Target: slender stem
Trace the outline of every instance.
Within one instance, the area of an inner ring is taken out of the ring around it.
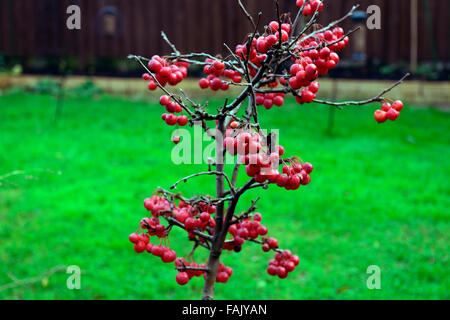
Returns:
[[[254,28],[256,28],[256,25],[253,19],[253,18],[248,12],[242,3],[241,0],[237,0],[239,5],[241,9],[248,19]]]
[[[201,172],[193,174],[189,176],[183,178],[174,183],[170,188],[171,189],[175,189],[178,184],[182,182],[188,182],[186,181],[192,178],[204,175],[220,175],[224,177],[227,181],[230,187],[230,191],[231,189],[232,193],[236,193],[235,192],[232,182],[226,174],[225,172],[213,171],[209,171],[205,172]]]

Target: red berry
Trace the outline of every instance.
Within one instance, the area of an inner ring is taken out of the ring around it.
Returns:
[[[268,241],[269,246],[272,248],[278,248],[278,241],[274,238],[269,238]]]
[[[270,275],[275,276],[277,273],[277,267],[273,265],[269,265],[267,269],[267,273]]]
[[[297,266],[300,262],[300,260],[298,256],[297,255],[293,255],[290,260]]]
[[[392,106],[395,110],[399,112],[403,109],[404,105],[403,105],[402,101],[398,100],[396,101],[392,104]]]
[[[178,144],[180,141],[181,140],[179,136],[174,136],[172,139],[172,141],[176,144]]]
[[[313,170],[313,165],[311,163],[307,162],[302,164],[302,169],[306,171],[307,174],[310,174]]]
[[[163,255],[164,251],[161,245],[154,245],[151,252],[153,256],[154,255],[160,257]]]
[[[218,60],[216,60],[213,65],[216,70],[221,70],[225,68],[225,64],[222,62]]]
[[[284,100],[283,97],[279,96],[275,96],[277,97],[273,97],[275,98],[272,100],[274,105],[278,106],[282,106],[284,104]]]
[[[177,121],[180,126],[185,126],[188,122],[188,117],[184,115],[182,115],[178,117]]]
[[[269,27],[271,30],[271,31],[275,33],[277,30],[278,32],[279,27],[279,23],[275,21],[273,21],[269,23]]]
[[[316,82],[312,82],[309,86],[308,89],[313,93],[317,93],[319,89],[319,83],[315,81]]]
[[[203,78],[199,80],[199,84],[200,88],[205,89],[209,87],[210,85],[210,81],[208,79],[204,78]]]
[[[386,112],[390,110],[388,109],[391,109],[391,104],[386,102],[387,103],[382,104],[381,109],[381,110]]]
[[[202,212],[200,215],[200,220],[206,222],[208,222],[210,218],[210,214],[207,212]]]
[[[279,266],[278,268],[277,266],[277,271],[276,271],[278,276],[281,278],[285,277],[287,274],[286,269],[283,267]]]
[[[146,245],[143,241],[141,241],[137,242],[134,246],[134,250],[138,253],[143,253],[141,252],[145,251]]]
[[[186,285],[189,281],[189,275],[185,272],[181,272],[176,275],[176,282],[180,285]]]
[[[194,219],[190,217],[186,219],[185,224],[186,229],[191,230],[193,230],[195,227],[195,219]]]
[[[169,78],[171,74],[171,69],[167,67],[164,67],[160,70],[159,75],[164,78]]]
[[[254,214],[253,219],[256,221],[260,221],[262,220],[262,216],[261,214],[257,212],[257,213]]]
[[[225,267],[224,269],[224,273],[225,271],[230,277],[233,273],[233,269],[230,267]]]
[[[149,253],[152,253],[153,244],[152,243],[148,243],[146,246],[145,250]]]
[[[170,101],[170,97],[166,95],[164,95],[160,97],[160,103],[163,107],[164,106],[168,105]]]
[[[161,258],[164,263],[168,263],[173,262],[176,258],[176,252],[172,250],[168,250],[164,252]]]
[[[217,282],[223,283],[226,283],[227,282],[229,278],[229,274],[226,272],[220,272],[216,275],[218,276],[216,278]]]
[[[257,228],[257,232],[259,235],[263,235],[262,236],[267,234],[268,230],[267,227],[266,227],[262,225],[261,225]]]
[[[238,236],[237,235],[234,239],[234,244],[237,246],[241,246],[245,241],[244,239]]]
[[[148,84],[148,89],[152,91],[155,90],[156,90],[157,86],[156,82],[155,82],[152,80],[150,80]]]
[[[304,0],[296,0],[296,4],[298,7],[302,7],[302,6],[304,2]]]
[[[393,108],[392,108],[386,113],[386,117],[390,120],[394,121],[398,118],[399,114],[399,112]]]
[[[382,123],[386,121],[387,117],[386,112],[381,110],[376,110],[374,114],[374,116],[375,120],[379,123]]]
[[[305,68],[306,75],[309,80],[317,78],[317,66],[314,64],[308,64]]]
[[[313,101],[315,97],[314,93],[313,93],[309,90],[304,89],[301,94],[301,98],[303,101],[304,102],[309,103]]]
[[[129,241],[135,244],[140,240],[140,238],[138,234],[134,233],[133,233],[129,235]]]
[[[289,262],[285,264],[285,268],[287,272],[290,272],[294,270],[295,268],[295,264],[293,262]]]

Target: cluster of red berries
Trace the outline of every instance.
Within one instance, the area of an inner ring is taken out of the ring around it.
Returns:
[[[309,103],[314,100],[319,89],[319,83],[315,81],[319,75],[323,75],[327,74],[329,70],[334,69],[340,60],[338,54],[328,47],[324,47],[320,50],[312,49],[304,51],[300,51],[301,58],[296,60],[294,64],[292,64],[289,71],[291,75],[289,79],[281,78],[279,82],[283,85],[286,85],[286,81],[292,89],[296,90],[304,88],[296,98],[297,103]],[[324,33],[318,34],[317,38],[320,43],[322,38],[324,41],[332,41],[336,38],[343,35],[343,30],[340,28],[336,28],[331,31],[327,31]],[[319,43],[314,39],[308,39],[300,43],[299,50],[303,50],[309,48],[319,46]],[[331,47],[338,46],[336,49],[341,49],[340,44],[344,46],[349,42],[347,37],[342,41],[332,45]]]
[[[155,195],[154,195],[149,198],[146,198],[143,203],[145,208],[149,211],[150,211],[153,217],[158,217],[164,214],[163,211],[169,210],[171,206],[170,202],[165,199],[162,197]]]
[[[261,143],[257,141],[253,141],[249,143],[239,138],[244,134],[240,134],[237,138],[238,152],[243,149],[247,152],[241,155],[239,162],[246,165],[245,170],[247,175],[254,178],[257,182],[261,183],[267,180],[271,183],[275,182],[279,174],[278,170],[277,170],[280,157],[284,154],[284,149],[282,146],[278,146],[278,151],[268,154],[264,151]]]
[[[277,249],[279,247],[278,244],[278,240],[274,238],[265,238],[262,245],[262,249],[264,252],[268,252],[268,251]]]
[[[248,52],[247,45],[248,44],[240,44],[236,46],[235,53],[243,62],[246,58],[247,60],[247,55],[249,56],[248,58],[251,63],[248,67],[248,70],[251,77],[255,77],[258,69],[254,68],[254,66],[258,68],[261,67],[262,63],[266,60],[267,56],[266,54],[261,54],[256,50],[257,39],[253,39],[252,43],[250,47],[250,52]]]
[[[322,49],[327,48],[331,50],[330,55],[334,52],[339,51],[343,49],[348,45],[349,41],[349,37],[344,35],[344,30],[340,27],[335,27],[334,29],[325,31],[320,33],[317,33],[314,38],[309,38],[299,43],[298,47],[309,48],[315,47],[313,49],[302,51],[302,55],[306,55],[309,56],[315,60],[318,53],[320,58],[325,60],[328,56],[327,55],[327,51],[323,52]],[[314,49],[319,44],[326,46],[318,51]],[[327,69],[332,69],[331,67]]]
[[[134,244],[134,249],[137,253],[141,253],[145,251],[146,247],[146,246],[149,242],[149,236],[146,234],[131,233],[129,237],[129,241]]]
[[[183,108],[177,103],[173,101],[170,101],[170,97],[165,95],[159,99],[159,101],[163,107],[164,106],[169,113],[163,113],[161,117],[161,118],[167,125],[172,126],[176,125],[177,124],[183,127],[189,122],[188,117],[184,115],[177,116],[175,113],[179,113],[183,112]]]
[[[159,217],[154,216],[150,218],[145,218],[141,219],[140,226],[143,230],[147,230],[149,236],[156,236],[159,238],[163,238],[167,236],[167,231],[164,225],[160,223]]]
[[[200,88],[204,89],[209,88],[214,91],[223,90],[225,91],[229,89],[229,81],[236,83],[242,83],[242,76],[238,71],[231,69],[227,69],[225,63],[219,60],[206,59],[206,64],[203,70],[208,76],[199,80],[199,84]],[[230,80],[222,80],[221,78],[222,76]]]
[[[220,283],[226,283],[232,275],[233,273],[233,269],[230,267],[226,266],[221,262],[219,263],[218,272],[216,277],[216,281]]]
[[[255,239],[260,236],[265,236],[268,232],[268,228],[261,224],[262,216],[260,213],[254,213],[253,218],[244,218],[241,222],[231,225],[228,231],[233,238],[232,241],[226,242],[224,244],[224,250],[233,250],[236,252],[240,252],[242,246],[246,240],[251,239]]]
[[[199,203],[194,206],[192,206],[182,201],[179,202],[178,206],[175,205],[171,206],[170,202],[163,198],[158,196],[153,196],[144,200],[144,207],[151,212],[153,217],[156,218],[163,214],[167,214],[167,212],[172,212],[172,217],[184,224],[185,229],[188,233],[190,239],[194,239],[197,237],[193,233],[194,230],[207,231],[211,233],[214,231],[215,221],[211,215],[215,213],[216,209],[214,206],[203,203]],[[153,222],[154,218],[144,218],[141,222],[141,227],[149,226],[149,234],[151,228],[158,228],[157,222]],[[199,237],[199,241],[203,241],[203,239]]]
[[[157,81],[163,86],[168,84],[173,86],[179,84],[182,80],[186,78],[188,74],[189,63],[181,61],[173,63],[159,56],[155,55],[150,60],[148,64],[148,69],[154,74]],[[150,74],[146,73],[141,76],[144,80],[148,81],[148,90],[156,90],[157,86],[156,82]]]
[[[167,215],[184,224],[184,228],[191,240],[202,241],[202,239],[194,234],[195,230],[206,232],[213,236],[215,223],[211,215],[215,213],[216,207],[207,203],[201,202],[191,205],[181,200],[177,203],[171,203],[163,197],[155,195],[144,200],[144,207],[151,212],[152,216],[141,220],[140,227],[136,233],[130,234],[129,239],[134,245],[134,249],[138,254],[146,251],[159,258],[165,263],[174,262],[176,269],[179,271],[176,276],[176,282],[181,285],[185,285],[194,277],[206,276],[206,265],[193,262],[188,263],[185,258],[177,258],[177,253],[168,247],[160,244],[153,244],[149,241],[151,236],[162,238],[167,237],[170,230],[160,223],[160,216]],[[266,252],[272,250],[278,251],[278,241],[274,238],[267,237],[268,229],[261,223],[262,215],[257,212],[243,217],[240,221],[231,225],[228,232],[233,238],[224,242],[224,249],[240,252],[245,240],[259,242],[256,238],[261,237],[262,250]],[[278,268],[276,274],[283,278],[285,274],[280,267],[284,268],[286,274],[292,271],[299,262],[298,256],[287,255],[291,251],[285,250],[282,259],[277,254],[270,264]],[[216,278],[216,282],[226,283],[233,273],[233,269],[220,263]],[[144,230],[147,232],[139,234],[139,230]],[[293,268],[290,262],[295,263]]]
[[[180,285],[186,285],[189,281],[191,279],[194,277],[199,277],[206,274],[204,270],[196,270],[188,269],[185,267],[202,268],[206,268],[206,264],[200,264],[200,265],[194,262],[189,263],[183,258],[179,258],[175,260],[175,267],[179,270],[180,270],[176,276],[176,282]]]
[[[263,106],[267,109],[272,109],[273,105],[278,106],[282,106],[284,103],[284,98],[285,94],[283,93],[268,93],[264,94],[260,93],[256,93],[256,105]]]
[[[252,40],[250,47],[250,53],[246,43],[237,45],[235,50],[235,54],[243,61],[248,58],[249,62],[252,62],[249,66],[249,73],[251,77],[256,76],[258,69],[267,58],[266,52],[274,45],[280,41],[280,36],[283,43],[289,40],[289,36],[292,26],[288,23],[281,23],[281,32],[279,31],[280,27],[279,23],[275,21],[270,22],[265,34],[256,39],[256,38]],[[278,85],[276,81],[271,83],[271,87]]]
[[[134,249],[137,253],[141,253],[146,251],[150,253],[155,256],[160,257],[164,263],[169,263],[175,260],[177,255],[175,251],[165,246],[159,245],[154,245],[150,243],[150,239],[149,235],[144,233],[140,234],[136,233],[132,233],[129,237],[130,242],[134,243]]]
[[[309,163],[294,163],[284,166],[282,175],[278,170],[278,166],[280,162],[280,157],[284,155],[285,150],[283,146],[277,146],[276,151],[269,154],[265,142],[257,132],[250,132],[244,131],[237,133],[237,130],[227,129],[226,133],[226,137],[223,142],[225,150],[232,156],[240,154],[239,163],[246,165],[245,170],[247,175],[254,178],[257,182],[262,183],[266,181],[277,184],[279,187],[283,187],[287,190],[297,190],[302,185],[306,185],[310,183],[311,179],[309,175],[313,170],[313,166]],[[289,163],[296,160],[290,160]]]
[[[308,185],[311,180],[310,174],[313,170],[313,165],[307,162],[302,164],[296,163],[290,165],[284,166],[282,170],[283,174],[280,174],[277,179],[276,182],[279,187],[283,187],[287,190],[296,190],[302,185]]]
[[[180,285],[185,285],[194,277],[200,277],[201,275],[206,276],[206,271],[202,270],[189,269],[189,267],[198,268],[206,268],[206,264],[198,264],[194,262],[189,263],[183,258],[179,258],[175,260],[175,265],[180,271],[176,276],[176,282]],[[220,283],[226,283],[229,279],[233,273],[233,268],[226,266],[221,262],[219,264],[218,271],[216,277],[216,281]]]
[[[304,7],[302,13],[304,16],[308,16],[312,14],[317,10],[319,12],[321,12],[323,9],[323,2],[319,0],[306,0],[307,2]],[[297,6],[301,8],[303,5],[305,1],[305,0],[297,0],[296,3]]]
[[[188,117],[184,115],[180,115],[178,116],[174,113],[181,113],[183,110],[181,106],[177,103],[173,101],[171,101],[169,96],[165,95],[164,95],[160,97],[160,104],[165,107],[165,108],[168,113],[163,113],[161,117],[163,121],[165,121],[167,125],[173,126],[177,124],[181,126],[183,126],[187,125],[188,121]]]
[[[400,113],[404,106],[402,102],[403,101],[397,100],[391,105],[390,103],[386,102],[382,104],[381,109],[375,111],[374,116],[375,120],[379,123],[383,123],[384,122],[388,119],[392,121],[394,121],[399,117]]]
[[[264,54],[275,44],[279,42],[280,38],[279,26],[279,22],[273,21],[269,23],[267,31],[271,32],[265,36],[259,37],[256,41],[256,48],[258,52]],[[285,42],[289,40],[289,35],[291,31],[291,25],[288,23],[281,23],[281,42]]]
[[[153,245],[152,243],[148,243],[145,250],[153,255],[161,258],[162,262],[166,263],[170,263],[176,260],[177,255],[175,251],[165,246],[161,245]]]
[[[209,233],[213,233],[215,225],[215,221],[211,215],[215,213],[215,206],[210,206],[205,204],[201,204],[194,207],[183,203],[182,205],[181,205],[173,211],[173,215],[175,219],[184,224],[185,229],[188,233],[190,239],[195,239],[196,236],[193,233],[194,230],[204,231],[208,231]],[[204,241],[201,237],[198,241]]]
[[[282,279],[287,278],[288,274],[294,270],[299,264],[300,260],[298,256],[292,254],[290,250],[283,250],[285,251],[275,253],[275,258],[270,260],[267,270],[267,273],[272,276],[277,276]]]
[[[233,156],[237,154],[241,155],[256,154],[261,150],[262,146],[260,142],[261,138],[259,134],[255,132],[251,133],[246,131],[239,132],[238,130],[228,129],[226,131],[226,136],[223,142],[224,147],[229,154]]]

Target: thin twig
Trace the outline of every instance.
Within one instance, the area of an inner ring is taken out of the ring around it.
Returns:
[[[168,38],[164,31],[161,31],[161,35],[163,39],[167,42],[170,47],[171,47],[175,54],[180,55],[180,53],[175,46]]]
[[[216,171],[207,171],[205,172],[201,172],[190,175],[179,180],[173,184],[170,188],[171,189],[175,189],[178,184],[182,182],[188,182],[186,181],[192,178],[204,175],[220,175],[224,177],[227,181],[233,194],[235,193],[235,190],[229,178],[226,174],[227,173]]]
[[[248,12],[243,4],[242,4],[241,0],[237,0],[239,5],[241,9],[248,19],[254,28],[256,29],[256,25],[253,19],[253,18]]]
[[[409,75],[411,74],[407,73],[398,81],[388,88],[387,88],[382,91],[377,95],[375,97],[364,100],[358,101],[333,102],[324,100],[314,99],[313,101],[317,103],[339,107],[345,106],[356,105],[363,105],[368,104],[374,102],[378,102],[383,100],[383,95],[387,93],[402,83]]]
[[[23,286],[31,285],[44,279],[49,277],[54,274],[59,272],[66,271],[68,267],[64,266],[57,266],[41,273],[40,275],[30,278],[18,280],[14,280],[13,282],[0,286],[0,291]]]

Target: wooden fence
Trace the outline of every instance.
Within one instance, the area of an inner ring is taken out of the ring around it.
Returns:
[[[0,0],[0,54],[25,57],[46,56],[74,56],[85,62],[94,57],[122,58],[131,53],[148,56],[158,53],[169,53],[169,47],[161,41],[160,30],[164,30],[181,52],[204,51],[215,53],[225,53],[223,42],[233,46],[242,41],[252,28],[239,9],[235,0]],[[323,25],[342,16],[356,3],[360,3],[362,11],[372,4],[380,5],[382,20],[381,30],[367,30],[367,55],[371,58],[387,63],[410,60],[410,0],[325,0],[326,8],[321,15],[320,21]],[[419,0],[418,29],[418,61],[438,60],[449,61],[449,16],[450,0]],[[118,12],[117,35],[109,36],[100,33],[100,10],[106,6],[114,6]],[[275,17],[273,0],[243,0],[251,13],[263,12],[262,22],[266,23]],[[79,5],[82,13],[81,30],[68,30],[66,26],[67,13],[66,8],[73,4]],[[295,0],[280,0],[282,12],[296,13]],[[348,30],[353,22],[349,19],[341,25]],[[344,57],[350,57],[351,48],[344,53]]]

